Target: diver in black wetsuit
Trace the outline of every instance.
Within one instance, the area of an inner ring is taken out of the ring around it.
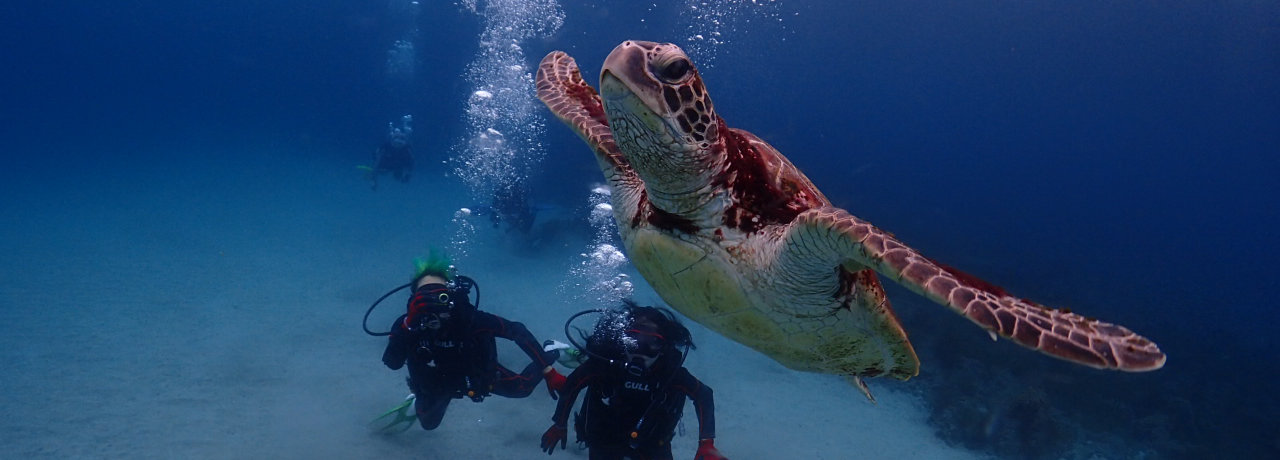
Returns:
[[[417,419],[424,429],[431,430],[438,427],[451,400],[467,397],[478,403],[491,394],[512,398],[528,397],[545,375],[552,395],[563,385],[564,379],[552,366],[557,361],[558,351],[545,351],[524,325],[477,309],[469,300],[470,278],[451,275],[447,258],[433,254],[432,259],[419,263],[418,273],[413,283],[414,292],[408,304],[408,313],[395,320],[382,360],[387,367],[397,371],[408,362],[408,384],[415,397],[414,405]],[[495,337],[514,341],[533,360],[519,374],[497,363]]]
[[[489,203],[472,207],[472,212],[477,216],[487,216],[493,228],[498,228],[501,224],[506,224],[505,232],[518,231],[524,235],[529,235],[536,218],[536,210],[530,203],[528,197],[529,193],[527,185],[517,182],[499,185],[494,192]]]
[[[389,124],[387,137],[384,141],[373,153],[373,165],[369,167],[361,166],[367,170],[366,178],[372,182],[372,188],[376,191],[378,176],[389,173],[398,181],[408,183],[414,168],[414,159],[409,137],[412,133],[411,122],[413,118],[409,115],[404,115],[400,127]]]
[[[699,423],[699,446],[694,460],[726,460],[714,446],[715,433],[713,393],[683,366],[684,352],[694,347],[689,333],[668,310],[641,306],[627,300],[622,308],[606,312],[598,321],[586,345],[586,361],[568,376],[553,418],[553,424],[543,435],[541,448],[549,454],[555,451],[557,442],[564,449],[567,438],[567,420],[579,392],[585,388],[584,408],[574,417],[576,438],[588,446],[590,460],[617,460],[624,459],[663,460],[673,458],[670,444],[683,411],[686,398],[692,399]]]
[[[493,214],[489,217],[495,226],[504,221],[508,226],[508,231],[517,230],[526,235],[530,232],[535,218],[534,211],[529,202],[527,189],[523,184],[511,183],[499,187],[495,192],[492,201]]]

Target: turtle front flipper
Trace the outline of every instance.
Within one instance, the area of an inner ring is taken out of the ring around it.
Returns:
[[[616,189],[621,185],[628,187],[637,187],[640,181],[618,148],[604,112],[603,105],[597,91],[584,81],[574,59],[561,51],[554,51],[545,56],[539,66],[536,76],[537,96],[558,118],[576,132],[595,151],[597,160],[608,182]]]
[[[1096,368],[1129,371],[1147,371],[1161,368],[1167,358],[1153,342],[1121,326],[1090,319],[1063,309],[1055,309],[1012,296],[997,286],[929,259],[885,232],[839,208],[827,207],[809,210],[797,216],[787,236],[786,245],[813,253],[835,253],[847,261],[871,268],[910,289],[961,314],[985,329],[1027,347],[1061,359]]]

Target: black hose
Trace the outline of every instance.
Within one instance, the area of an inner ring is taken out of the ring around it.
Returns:
[[[383,295],[370,305],[364,316],[362,323],[363,328],[365,333],[372,336],[387,336],[391,334],[391,330],[384,332],[372,332],[367,326],[367,320],[374,308],[388,297],[412,285],[414,283],[410,282],[395,288]]]
[[[472,278],[462,275],[454,275],[459,285],[466,285],[465,291],[470,291],[473,287],[476,292],[474,305],[476,309],[480,309],[480,289],[478,283]]]
[[[615,361],[599,355],[589,350],[585,345],[580,345],[575,341],[573,336],[570,332],[571,323],[577,318],[590,313],[597,313],[604,314],[610,312],[610,309],[602,308],[598,309],[585,310],[577,313],[568,318],[565,323],[564,330],[567,340],[577,349],[587,354],[611,363]]]

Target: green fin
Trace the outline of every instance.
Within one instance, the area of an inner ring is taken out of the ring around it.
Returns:
[[[412,427],[416,420],[416,414],[408,412],[417,398],[411,392],[402,403],[383,413],[369,422],[372,428],[377,431],[383,433],[397,433],[405,431]],[[385,419],[389,419],[389,422],[383,426],[377,428],[376,424]]]

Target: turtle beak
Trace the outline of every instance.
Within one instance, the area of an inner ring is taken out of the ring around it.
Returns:
[[[618,94],[618,92],[606,91],[606,79],[612,79],[617,87],[631,93],[646,105],[650,111],[665,115],[667,111],[665,107],[661,106],[662,97],[662,86],[649,74],[647,67],[646,52],[661,45],[652,42],[636,41],[626,41],[616,47],[605,60],[601,73],[601,89],[602,97],[608,97],[608,94]]]
[[[635,97],[630,88],[620,79],[608,70],[604,70],[601,75],[600,80],[600,96],[607,101],[611,101],[620,100],[629,97]]]
[[[625,88],[625,85],[607,69],[602,71],[600,78],[600,83],[601,93],[605,93],[605,88],[610,88],[609,93],[613,94],[620,88]]]
[[[678,134],[673,126],[625,82],[607,70],[602,73],[600,84],[600,94],[610,126],[616,125],[619,121],[614,119],[621,114],[625,114],[626,123],[641,125],[641,131],[652,133],[661,133],[670,138],[676,138]],[[670,143],[669,139],[663,143]]]

